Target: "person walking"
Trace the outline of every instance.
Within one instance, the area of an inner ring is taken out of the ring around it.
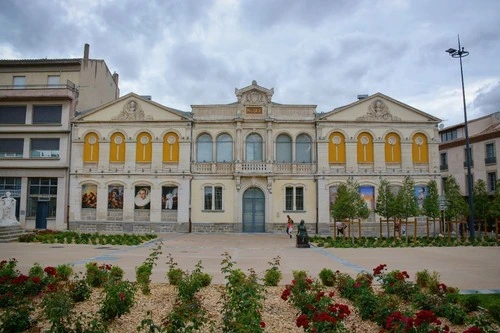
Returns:
[[[287,216],[287,230],[286,230],[288,235],[289,235],[290,238],[292,238],[293,224],[294,223],[293,218],[292,220],[288,214]]]

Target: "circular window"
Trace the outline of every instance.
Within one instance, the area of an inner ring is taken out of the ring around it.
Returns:
[[[397,141],[395,137],[391,136],[390,138],[389,136],[388,143],[391,145],[395,145]]]
[[[360,141],[363,145],[367,145],[369,142],[369,138],[366,136],[362,136],[360,140]]]
[[[97,142],[97,138],[94,136],[89,137],[89,141],[88,139],[89,144],[93,145],[94,144]]]
[[[421,137],[417,137],[415,140],[415,143],[419,146],[423,144],[423,139]]]
[[[332,143],[336,145],[340,144],[341,142],[341,137],[339,136],[334,136],[332,139]]]
[[[116,136],[114,139],[115,144],[121,144],[123,141],[122,137],[120,136]]]
[[[149,142],[149,138],[147,136],[143,136],[142,138],[141,136],[140,142],[145,145],[146,144],[150,143]]]
[[[176,142],[176,138],[174,136],[170,136],[167,138],[167,142],[172,145],[173,144]]]

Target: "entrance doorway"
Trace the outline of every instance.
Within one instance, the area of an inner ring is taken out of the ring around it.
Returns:
[[[243,228],[242,232],[265,232],[265,196],[262,190],[253,186],[252,188],[247,189],[243,195]]]
[[[47,201],[38,201],[37,204],[35,228],[38,229],[46,229],[47,227],[47,219],[49,207],[49,202]]]

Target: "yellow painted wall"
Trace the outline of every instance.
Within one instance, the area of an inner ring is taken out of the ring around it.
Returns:
[[[424,134],[420,133],[418,133],[413,136],[412,141],[412,153],[413,163],[428,163],[428,149],[427,138]]]
[[[165,134],[163,142],[163,162],[167,163],[174,162],[178,162],[179,160],[179,138],[177,134],[173,132],[168,132],[170,133]]]
[[[119,133],[115,133],[111,135],[110,144],[110,156],[109,158],[110,162],[121,163],[125,162],[126,147],[125,142],[125,138],[123,134]]]
[[[137,137],[136,150],[136,162],[151,162],[152,160],[152,139],[150,134],[145,132],[141,132]]]
[[[374,159],[373,138],[371,134],[367,132],[363,132],[358,135],[357,140],[357,159],[358,163],[373,163]],[[367,144],[362,144],[363,138],[367,138]]]
[[[85,136],[84,143],[84,162],[91,163],[95,163],[99,161],[99,138],[97,134],[95,133],[89,133]]]
[[[401,163],[401,141],[399,135],[396,133],[392,132],[387,135],[385,139],[385,161],[388,163]]]
[[[342,133],[338,132],[333,132],[329,137],[329,146],[328,150],[329,156],[329,163],[345,163],[346,161],[345,136]],[[339,140],[339,144],[333,143],[335,137],[335,141]]]
[[[236,197],[236,188],[235,181],[231,179],[194,179],[192,182],[191,192],[192,198],[191,209],[192,223],[235,223],[235,212],[234,210],[236,205],[234,201]],[[204,185],[223,186],[223,211],[204,211]]]

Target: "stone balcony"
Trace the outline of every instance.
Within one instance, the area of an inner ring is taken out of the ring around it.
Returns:
[[[73,82],[67,80],[66,84],[47,85],[49,84],[29,85],[20,86],[6,85],[0,85],[0,100],[7,100],[18,99],[22,100],[27,99],[67,99],[74,100],[78,98],[78,90]]]
[[[242,174],[272,174],[270,173],[279,174],[313,174],[316,170],[316,166],[311,163],[269,163],[263,162],[219,163],[193,163],[193,173],[218,174],[231,174],[235,173]]]

